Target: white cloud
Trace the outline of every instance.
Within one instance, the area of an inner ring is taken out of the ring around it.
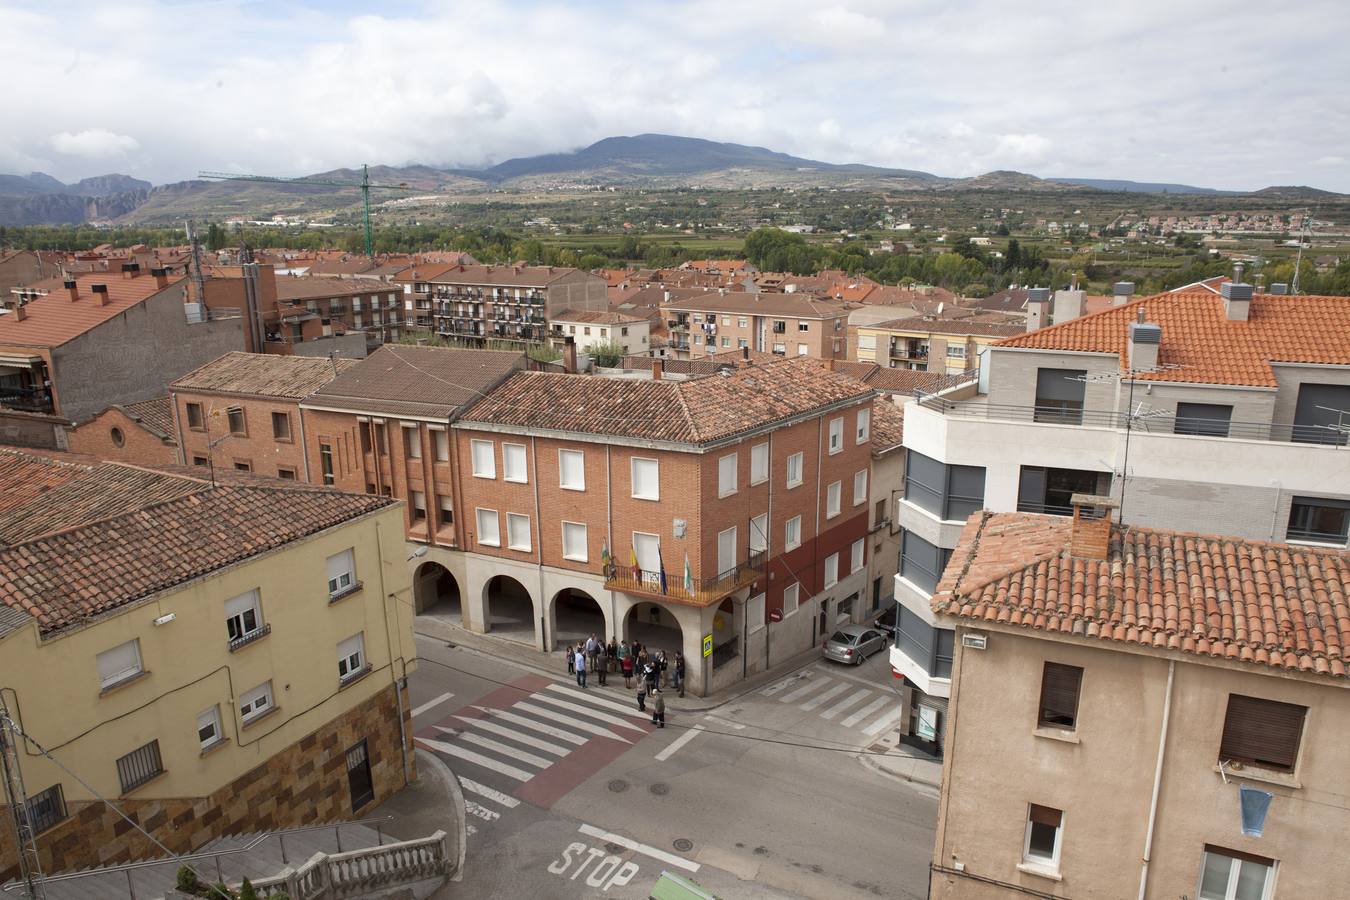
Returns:
[[[139,149],[140,145],[136,139],[128,135],[118,134],[102,128],[91,128],[75,133],[64,131],[51,136],[50,144],[59,153],[91,159],[104,159],[124,156],[128,153]]]
[[[1039,134],[1010,133],[999,136],[994,148],[994,157],[1026,162],[1038,162],[1044,159],[1053,144],[1049,139]]]

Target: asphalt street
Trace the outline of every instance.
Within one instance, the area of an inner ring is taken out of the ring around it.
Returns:
[[[663,870],[682,875],[722,898],[925,897],[936,813],[936,791],[878,775],[857,758],[897,723],[900,713],[885,654],[848,669],[823,659],[709,711],[684,712],[668,707],[666,729],[655,729],[617,676],[582,690],[562,671],[551,679],[499,659],[419,636],[420,667],[410,686],[418,745],[442,759],[461,781],[471,823],[463,879],[444,888],[436,897],[645,898]]]

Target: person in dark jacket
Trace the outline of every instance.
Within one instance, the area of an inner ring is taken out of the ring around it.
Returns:
[[[594,660],[594,670],[597,676],[599,686],[605,686],[607,677],[608,663],[605,646],[602,644],[598,650]]]
[[[639,683],[636,693],[637,708],[639,712],[645,712],[646,687],[644,683]]]
[[[685,691],[686,662],[681,651],[677,651],[674,663],[674,682],[680,697],[684,697]]]
[[[665,724],[665,704],[663,695],[659,687],[655,692],[653,702],[652,723],[656,725],[660,728],[664,728]]]

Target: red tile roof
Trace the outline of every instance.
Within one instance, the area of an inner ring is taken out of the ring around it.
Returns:
[[[550,322],[584,323],[593,324],[621,325],[643,323],[649,320],[645,317],[622,312],[607,310],[591,310],[569,309],[550,316]]]
[[[175,443],[172,405],[168,395],[134,403],[125,404],[120,407],[129,417],[139,422],[144,428],[160,437],[169,439]]]
[[[1073,557],[1068,550],[1073,521],[1059,516],[988,512],[972,515],[932,599],[933,610],[976,623],[989,622],[1060,634],[1243,662],[1270,668],[1342,677],[1350,673],[1350,556],[1342,551],[1133,527],[1113,529],[1107,560]]]
[[[0,316],[0,346],[15,346],[48,348],[60,346],[136,306],[162,290],[151,275],[142,273],[133,278],[124,278],[121,273],[100,272],[75,275],[79,299],[72,301],[60,277],[32,284],[29,289],[49,291],[46,295],[31,301],[24,306],[25,318],[20,321],[12,314]],[[94,298],[93,288],[95,284],[107,285],[108,305],[100,306]],[[182,280],[183,275],[169,276],[170,287]]]
[[[871,432],[872,454],[878,456],[898,448],[902,445],[903,437],[904,407],[885,398],[880,398],[874,403],[871,424]]]
[[[1057,350],[1119,353],[1122,371],[1126,368],[1129,325],[1143,308],[1146,320],[1162,326],[1159,364],[1176,368],[1137,374],[1140,380],[1278,387],[1271,363],[1350,364],[1350,297],[1258,294],[1251,300],[1248,321],[1227,320],[1223,298],[1207,291],[1161,294],[998,342],[997,346]]]
[[[331,360],[325,357],[283,356],[232,351],[175,380],[170,386],[174,391],[215,393],[291,399],[304,399],[334,379],[337,375],[360,364],[359,360]]]
[[[728,291],[724,293],[712,292],[684,299],[672,299],[661,304],[663,308],[675,311],[706,311],[731,314],[745,314],[791,318],[832,318],[846,315],[847,311],[842,304],[825,301],[808,294]]]
[[[462,407],[475,401],[525,363],[524,352],[462,349],[393,344],[385,344],[365,359],[360,360],[304,400],[304,407],[436,418],[446,418]]]
[[[315,299],[328,299],[341,297],[396,293],[401,297],[401,289],[396,285],[369,278],[341,278],[322,276],[304,276],[280,275],[275,278],[278,301],[282,303]]]
[[[97,460],[64,454],[53,457],[11,448],[0,447],[0,516],[29,502],[82,473],[90,470]]]

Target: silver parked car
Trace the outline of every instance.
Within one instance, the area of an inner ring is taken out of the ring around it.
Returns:
[[[846,625],[837,630],[824,644],[823,654],[826,658],[843,663],[860,665],[867,656],[885,649],[887,645],[887,636],[878,629],[861,625]]]

